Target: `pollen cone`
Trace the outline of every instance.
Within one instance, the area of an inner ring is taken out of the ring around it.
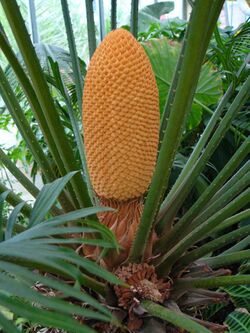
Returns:
[[[142,197],[148,187],[152,177],[156,159],[158,143],[159,121],[159,108],[158,91],[154,75],[149,61],[143,48],[127,30],[118,29],[108,34],[95,52],[90,62],[85,80],[83,102],[83,126],[87,163],[91,181],[94,189],[103,205],[117,208],[117,213],[103,213],[99,215],[100,221],[113,230],[124,250],[120,259],[123,260],[127,254],[140,219],[142,208]]]

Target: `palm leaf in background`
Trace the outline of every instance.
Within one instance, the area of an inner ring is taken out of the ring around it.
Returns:
[[[164,39],[150,41],[143,44],[151,62],[157,81],[159,91],[160,103],[160,110],[162,114],[174,72],[176,65],[178,56],[180,51],[180,47],[178,43],[169,42],[165,37]],[[202,114],[202,106],[207,107],[214,104],[217,104],[222,92],[221,80],[219,74],[214,71],[208,63],[203,65],[203,66],[197,87],[191,113],[187,122],[188,129],[198,126],[201,120]],[[205,112],[206,108],[204,108]]]
[[[229,287],[225,288],[225,290],[230,296],[235,306],[241,308],[245,308],[249,313],[250,311],[250,286],[235,286],[233,287]]]
[[[228,325],[230,333],[245,333],[249,332],[250,326],[250,315],[247,313],[234,311],[227,317],[226,324]]]
[[[250,41],[249,37],[250,27],[250,21],[248,20],[234,30],[228,30],[222,31],[222,34],[219,33],[219,29],[216,27],[215,34],[215,41],[211,44],[211,48],[208,54],[208,58],[218,66],[222,72],[228,85],[233,78],[234,80],[234,75],[240,67],[243,60],[248,56],[249,52],[249,45]]]
[[[138,31],[141,32],[141,31],[145,31],[149,24],[155,23],[164,24],[160,18],[163,15],[167,14],[173,10],[174,8],[174,2],[172,1],[165,1],[163,2],[159,2],[155,4],[146,6],[139,11],[138,18],[139,23],[138,24]]]

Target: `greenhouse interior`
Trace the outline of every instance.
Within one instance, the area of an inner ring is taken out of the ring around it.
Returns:
[[[250,71],[250,0],[128,0],[0,0],[0,333],[250,333]]]

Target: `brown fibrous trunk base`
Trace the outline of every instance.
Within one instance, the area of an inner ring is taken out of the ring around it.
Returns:
[[[142,197],[136,198],[129,200],[125,201],[121,201],[113,199],[108,199],[100,197],[100,206],[110,207],[115,211],[106,212],[102,212],[97,214],[99,221],[106,226],[113,232],[116,237],[120,247],[119,253],[113,250],[109,251],[108,255],[103,259],[104,264],[107,268],[111,270],[126,261],[128,257],[141,217],[143,209],[143,201]],[[87,246],[84,251],[88,257],[96,258],[99,252],[96,248]],[[145,254],[146,258],[150,257],[152,253],[152,247],[153,237],[150,237]]]

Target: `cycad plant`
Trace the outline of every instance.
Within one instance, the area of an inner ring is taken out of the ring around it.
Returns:
[[[224,1],[194,1],[192,12],[169,90],[160,124],[157,86],[149,60],[141,45],[136,41],[138,21],[138,0],[131,3],[131,33],[121,29],[111,32],[96,50],[96,42],[92,0],[86,0],[90,62],[86,78],[82,78],[80,64],[76,51],[67,1],[61,0],[70,53],[77,100],[74,104],[57,62],[49,59],[54,80],[44,74],[15,0],[0,0],[23,60],[21,65],[11,47],[2,27],[0,31],[0,46],[15,74],[30,106],[50,153],[45,154],[22,110],[3,69],[0,69],[0,89],[3,100],[41,171],[45,185],[40,191],[0,149],[1,162],[37,200],[32,208],[1,182],[0,206],[5,200],[14,207],[8,218],[1,216],[0,233],[0,324],[6,332],[18,332],[19,317],[33,323],[31,330],[38,332],[41,327],[59,328],[67,332],[147,332],[156,328],[163,332],[225,332],[227,325],[204,320],[201,310],[212,304],[229,302],[223,287],[250,285],[249,267],[237,274],[236,264],[245,262],[246,268],[250,259],[249,240],[250,225],[238,227],[239,223],[249,217],[249,160],[250,140],[243,135],[241,146],[193,204],[187,208],[185,202],[224,135],[230,130],[232,120],[249,98],[250,78],[245,79],[248,68],[244,62],[215,109],[202,135],[198,140],[173,186],[169,187],[169,180],[188,115],[191,109],[195,91],[208,45]],[[51,84],[57,89],[64,101],[74,136],[74,146],[69,138],[56,102],[51,96]],[[111,26],[116,29],[116,1],[112,1]],[[83,104],[83,137],[80,130],[77,115]]]

